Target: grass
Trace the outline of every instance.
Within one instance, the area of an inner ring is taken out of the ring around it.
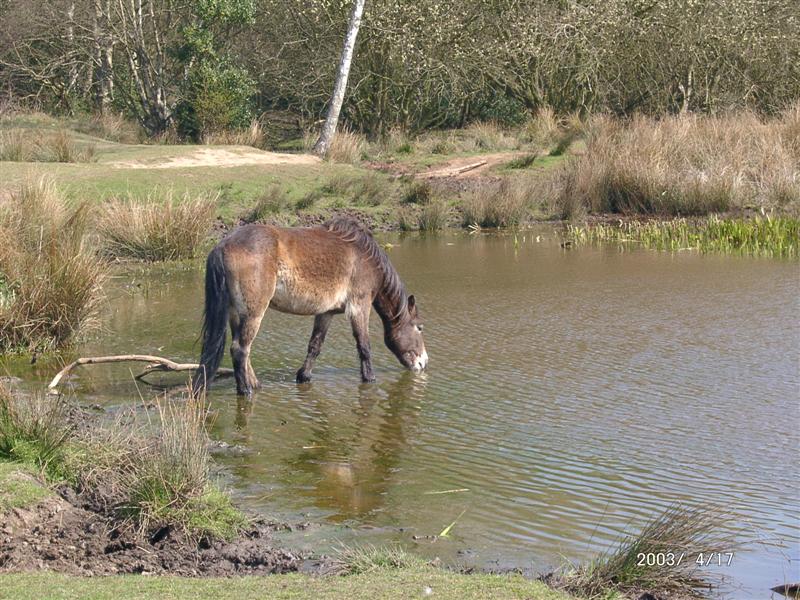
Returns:
[[[462,223],[463,227],[478,226],[487,228],[514,227],[520,225],[528,216],[533,204],[533,190],[530,185],[536,180],[526,179],[518,179],[512,180],[506,179],[501,181],[500,185],[495,189],[490,188],[469,193],[464,199],[462,205]]]
[[[79,415],[80,427],[70,417],[68,401],[64,397],[51,395],[26,397],[0,387],[0,461],[26,466],[43,475],[48,482],[69,484],[86,494],[93,495],[98,505],[109,507],[110,516],[132,521],[144,534],[166,524],[182,527],[190,535],[232,539],[247,523],[245,516],[233,507],[229,497],[214,484],[210,474],[211,462],[205,425],[207,411],[203,400],[191,398],[157,401],[155,412],[147,412],[147,422],[131,423],[132,415],[121,415],[115,424],[85,423],[86,415]]]
[[[25,184],[0,206],[0,279],[3,283],[0,306],[0,352],[24,350],[48,350],[69,344],[78,334],[94,324],[102,297],[101,287],[107,268],[90,245],[87,227],[89,212],[86,204],[71,206],[56,189],[52,181],[44,180]]]
[[[79,163],[92,162],[95,156],[96,148],[95,144],[78,143],[72,133],[64,129],[46,133],[22,129],[10,129],[0,132],[0,161]]]
[[[418,219],[418,230],[429,232],[439,231],[446,228],[448,224],[450,212],[449,206],[444,201],[434,201],[422,207]]]
[[[278,600],[299,600],[309,598],[324,600],[373,600],[377,598],[414,599],[428,596],[445,600],[479,599],[484,600],[568,600],[567,594],[549,589],[543,583],[526,580],[517,575],[466,575],[426,566],[403,568],[379,568],[360,575],[319,577],[296,574],[274,575],[264,577],[200,578],[125,576],[83,578],[42,572],[23,574],[0,575],[0,597],[18,600],[54,600],[78,598],[89,600],[115,600],[121,597],[133,600],[155,598],[167,600],[195,597],[228,600],[271,598]]]
[[[718,116],[698,115],[665,116],[661,118],[637,117],[627,122],[601,115],[594,117],[586,126],[586,145],[583,154],[567,161],[554,175],[558,180],[554,209],[567,219],[583,211],[593,213],[649,214],[663,216],[693,216],[744,208],[767,208],[791,213],[800,211],[800,151],[796,141],[800,125],[800,103],[777,117],[765,120],[753,113],[745,112]]]
[[[50,492],[35,479],[36,473],[28,467],[13,463],[0,460],[0,515],[4,512],[14,508],[30,508],[49,496]]]
[[[160,200],[150,196],[143,200],[133,199],[111,201],[102,208],[97,227],[105,254],[115,258],[130,258],[148,261],[161,261],[191,258],[197,256],[205,241],[216,215],[216,198],[200,197],[193,198],[185,197],[178,201],[169,193],[166,198]]]
[[[568,225],[566,235],[576,243],[591,243],[604,242],[641,245],[646,248],[671,251],[692,250],[703,252],[724,252],[783,258],[798,258],[800,246],[800,220],[796,218],[764,215],[748,219],[731,219],[712,216],[703,220],[678,219],[667,221],[641,221],[621,222],[617,225],[597,224],[582,226]]]
[[[708,571],[701,568],[695,561],[698,554],[711,555],[724,554],[735,550],[735,536],[725,530],[726,517],[717,511],[699,508],[691,509],[675,506],[648,522],[639,533],[626,536],[618,547],[583,566],[566,568],[556,579],[557,585],[571,593],[586,598],[608,598],[613,592],[627,597],[637,597],[645,591],[658,597],[695,598],[708,597],[715,586]],[[664,561],[655,560],[658,555],[664,556]],[[647,555],[654,557],[652,561],[647,561]]]
[[[407,552],[399,546],[388,546],[380,547],[372,545],[358,546],[343,546],[336,550],[336,560],[341,566],[340,574],[353,575],[368,573],[381,569],[401,569],[424,566],[426,564],[424,560]]]

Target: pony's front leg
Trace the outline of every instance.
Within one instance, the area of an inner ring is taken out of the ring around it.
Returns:
[[[308,344],[308,353],[302,367],[297,371],[296,378],[297,383],[305,383],[310,381],[313,367],[316,359],[319,355],[332,319],[334,314],[329,312],[316,315],[314,321],[314,325],[311,337]]]
[[[349,316],[361,364],[361,376],[363,382],[374,382],[375,378],[372,370],[370,345],[369,336],[369,327],[370,305],[367,304],[363,305],[352,305],[347,311]]]

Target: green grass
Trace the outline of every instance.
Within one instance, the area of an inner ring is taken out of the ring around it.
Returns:
[[[80,598],[87,600],[116,600],[121,597],[130,600],[157,598],[164,600],[188,598],[212,598],[216,600],[276,599],[295,600],[314,598],[320,600],[341,600],[414,599],[428,597],[425,592],[430,589],[429,597],[444,600],[478,599],[483,600],[568,600],[570,596],[550,589],[543,584],[511,575],[464,575],[426,566],[416,566],[402,569],[379,568],[360,575],[319,577],[291,574],[260,577],[214,578],[203,579],[195,578],[124,576],[85,578],[46,573],[0,575],[0,598],[20,600],[63,600]]]
[[[12,508],[27,508],[33,506],[50,495],[50,491],[34,479],[36,475],[35,470],[25,465],[0,460],[0,514]]]
[[[566,235],[577,243],[589,243],[606,242],[624,244],[636,244],[648,248],[667,251],[694,250],[702,252],[724,252],[783,258],[797,258],[800,245],[800,220],[795,218],[766,216],[749,219],[730,219],[713,216],[703,220],[678,219],[667,221],[642,221],[623,222],[618,225],[597,224],[582,226],[568,225]]]

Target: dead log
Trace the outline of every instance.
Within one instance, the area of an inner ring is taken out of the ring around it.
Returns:
[[[48,390],[54,390],[60,384],[61,380],[75,368],[84,365],[126,362],[145,362],[149,363],[141,373],[134,377],[139,381],[145,376],[155,371],[169,372],[195,371],[200,367],[197,363],[178,363],[167,358],[151,355],[128,354],[122,355],[91,357],[81,357],[66,366],[54,377],[48,386]],[[217,373],[217,377],[233,375],[233,369],[220,368]]]

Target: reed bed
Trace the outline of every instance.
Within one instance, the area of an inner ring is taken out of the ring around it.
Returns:
[[[521,225],[529,215],[533,203],[536,196],[535,182],[528,179],[505,179],[495,188],[482,189],[466,194],[462,201],[462,226],[467,227],[502,228],[515,227]]]
[[[34,183],[25,184],[5,202],[0,203],[0,352],[28,350],[43,351],[67,345],[80,333],[96,324],[96,317],[102,298],[102,285],[108,269],[89,242],[88,227],[89,213],[87,204],[70,206],[57,191],[52,181],[44,179]]]
[[[702,220],[676,219],[667,221],[634,221],[615,224],[597,224],[582,226],[567,225],[566,236],[578,243],[591,243],[606,242],[624,244],[636,244],[646,248],[669,251],[694,250],[702,252],[725,252],[782,258],[797,258],[800,245],[800,219],[766,215],[749,219],[726,219],[715,216]]]
[[[800,207],[800,104],[796,104],[777,117],[764,119],[750,111],[717,116],[697,115],[670,116],[661,118],[637,117],[628,122],[602,115],[594,116],[586,126],[586,149],[580,156],[574,157],[552,175],[558,182],[553,207],[564,218],[574,218],[584,212],[599,213],[646,214],[666,216],[693,216],[751,207],[797,212]]]
[[[103,206],[96,227],[101,237],[103,250],[106,255],[115,258],[137,259],[147,261],[163,261],[192,258],[197,256],[207,238],[216,214],[216,197],[204,197],[175,199],[170,193],[162,199],[151,196],[141,199],[114,200]]]

